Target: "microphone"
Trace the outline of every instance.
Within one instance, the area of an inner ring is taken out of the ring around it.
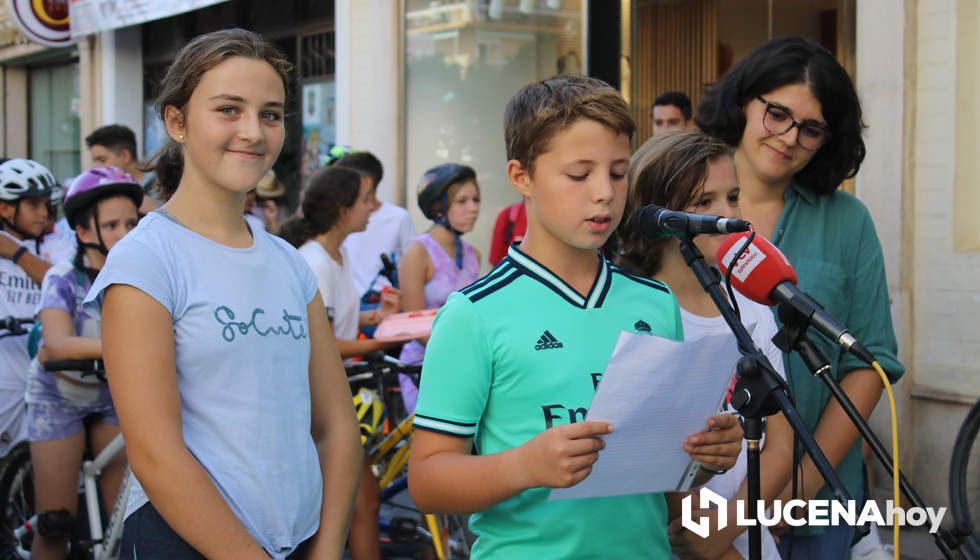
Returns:
[[[717,250],[716,259],[723,275],[727,275],[729,268],[733,266],[731,277],[732,286],[749,299],[767,306],[772,306],[781,303],[789,305],[806,318],[809,324],[824,336],[870,365],[876,358],[850,333],[847,328],[833,317],[815,300],[796,286],[798,277],[785,255],[763,236],[757,234],[736,263],[731,265],[735,255],[745,244],[750,233],[743,232],[730,235]]]
[[[674,211],[652,204],[643,207],[632,215],[633,229],[644,237],[651,238],[660,238],[678,236],[740,232],[749,231],[750,223],[742,220],[711,215]]]

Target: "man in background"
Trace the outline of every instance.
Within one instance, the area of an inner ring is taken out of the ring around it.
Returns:
[[[653,136],[667,130],[693,130],[692,111],[692,105],[690,99],[685,93],[677,91],[670,91],[662,94],[654,100],[651,111]]]
[[[121,169],[130,175],[140,183],[147,194],[153,183],[154,173],[145,173],[141,168],[141,164],[137,156],[137,149],[135,133],[126,126],[114,124],[100,127],[86,137],[85,141],[93,161],[93,166],[113,166]],[[151,196],[144,196],[142,207],[138,210],[142,216],[160,206]]]

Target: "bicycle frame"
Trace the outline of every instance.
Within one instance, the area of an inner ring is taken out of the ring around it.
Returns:
[[[394,449],[394,453],[383,471],[378,473],[379,485],[384,495],[400,492],[407,486],[407,480],[398,481],[399,477],[404,477],[403,473],[408,463],[410,448],[409,439],[413,431],[412,424],[414,414],[404,419],[386,436],[370,450],[369,459],[372,465],[376,465]],[[436,558],[443,560],[448,558],[449,536],[442,528],[435,514],[423,514],[425,525],[435,550]]]
[[[93,543],[93,557],[97,560],[108,560],[118,558],[118,549],[121,542],[124,516],[132,481],[131,472],[127,466],[115,503],[106,527],[108,535],[104,536],[100,507],[100,496],[97,484],[97,479],[103,469],[123,451],[125,447],[121,433],[119,434],[92,460],[84,461],[82,468],[82,475],[91,539]]]
[[[414,415],[410,415],[402,420],[368,451],[368,461],[373,466],[382,494],[382,500],[386,500],[399,493],[407,488],[407,478],[404,473],[408,463],[411,448],[410,439],[413,432],[413,424]],[[449,558],[453,547],[449,533],[435,514],[422,514],[425,527],[419,526],[415,529],[431,542],[437,559],[442,560]],[[348,380],[352,382],[370,379],[376,375],[373,371],[348,375]],[[393,361],[385,366],[395,371],[406,365]],[[380,395],[385,389],[379,384],[377,391]]]
[[[84,494],[89,527],[89,534],[94,560],[115,560],[118,556],[121,541],[125,509],[132,483],[131,472],[127,466],[108,524],[103,528],[100,506],[100,495],[96,481],[104,468],[124,450],[124,442],[120,433],[94,459],[84,461],[81,471],[80,486]],[[23,525],[14,530],[14,536],[19,540],[25,534],[36,530],[37,522],[36,514]],[[24,560],[30,559],[30,552],[18,546],[15,553]],[[107,529],[107,536],[102,532]]]
[[[415,415],[411,415],[403,420],[369,452],[369,459],[371,464],[376,465],[396,446],[409,438],[412,432],[412,422]],[[407,443],[399,447],[387,465],[384,471],[378,474],[380,488],[385,490],[407,466],[410,447]]]

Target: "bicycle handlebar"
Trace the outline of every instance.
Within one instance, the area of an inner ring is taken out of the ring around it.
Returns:
[[[353,364],[345,368],[347,373],[348,382],[353,383],[367,381],[374,379],[379,379],[383,382],[397,382],[396,378],[398,373],[403,373],[412,377],[417,381],[418,376],[421,374],[422,366],[405,364],[392,358],[388,358],[383,361],[373,361]]]
[[[104,365],[101,359],[86,359],[82,360],[72,359],[66,359],[64,360],[48,360],[43,363],[43,366],[46,371],[63,371],[67,370],[96,373],[104,370]]]
[[[0,319],[0,330],[6,330],[6,333],[0,334],[0,338],[11,336],[19,336],[30,332],[22,326],[25,325],[34,324],[35,318],[17,318],[10,316]]]
[[[102,359],[88,359],[80,360],[66,359],[64,360],[46,360],[42,365],[45,371],[53,372],[60,371],[80,371],[82,378],[93,375],[100,381],[106,383],[105,368]]]

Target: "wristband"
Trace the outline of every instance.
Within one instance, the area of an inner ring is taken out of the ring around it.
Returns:
[[[25,246],[21,246],[11,255],[10,260],[16,264],[19,259],[29,250]]]
[[[699,465],[699,468],[704,471],[712,474],[713,475],[720,475],[724,474],[729,470],[727,469],[722,469],[716,470],[708,468],[702,464],[703,465]]]

